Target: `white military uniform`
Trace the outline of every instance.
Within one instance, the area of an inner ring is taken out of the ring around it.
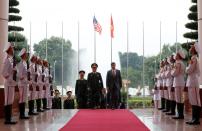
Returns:
[[[18,76],[19,80],[18,85],[20,97],[19,103],[25,103],[27,99],[28,95],[28,83],[29,85],[27,78],[27,65],[26,61],[22,60],[21,61],[18,65]]]
[[[35,63],[31,63],[30,66],[29,71],[30,69],[30,75],[32,87],[32,89],[34,90],[30,91],[30,95],[29,100],[33,100],[37,99],[36,90],[37,83],[35,82],[35,78],[37,74],[37,72],[35,72]]]
[[[55,96],[51,96],[51,90],[49,90],[50,94],[49,95],[48,102],[47,106],[48,104],[48,108],[52,108],[52,100],[54,97]],[[53,83],[49,83],[49,88],[51,88],[52,84]],[[49,77],[51,77],[51,80],[52,78],[51,74]]]
[[[13,71],[17,69],[13,68],[13,57],[11,56],[7,56],[4,60],[3,64],[2,75],[4,78],[4,98],[5,96],[4,103],[5,107],[6,105],[10,105],[13,104],[14,101],[15,87],[17,84],[13,79]]]
[[[162,79],[160,73],[160,72],[156,75],[157,79],[157,87],[159,91],[160,94],[160,88],[162,85]]]
[[[49,70],[46,66],[44,70],[45,79],[45,83],[46,89],[44,94],[44,98],[47,98],[47,100],[50,96],[50,90],[49,77]]]
[[[200,98],[199,89],[199,79],[198,81],[200,73],[198,60],[196,55],[195,55],[191,57],[192,64],[191,62],[187,68],[186,67],[186,72],[188,75],[188,76],[187,80],[186,85],[188,88],[189,102],[190,100],[191,105],[200,106],[201,106]]]
[[[41,65],[37,65],[37,70],[38,74],[37,83],[39,87],[39,91],[37,91],[38,97],[38,99],[40,99],[44,98],[44,94],[43,87],[44,83],[42,81],[42,77],[43,75],[42,70],[42,66]]]
[[[161,82],[159,83],[160,88],[159,89],[160,89],[160,96],[161,96],[161,98],[164,98],[164,90],[163,90],[163,85],[165,81],[163,77],[164,77],[164,71],[163,71],[163,68],[160,69],[160,74],[159,75],[160,75],[159,77],[160,77],[160,81],[159,82]],[[161,88],[161,89],[160,88]]]
[[[176,60],[175,68],[176,66],[176,68],[171,71],[171,73],[174,77],[173,85],[175,88],[175,98],[177,103],[184,103],[183,93],[184,89],[185,83],[184,79],[185,67],[182,61],[183,60]]]
[[[167,70],[167,65],[165,65],[164,68],[162,75],[163,79],[163,87],[167,87],[166,82],[167,84],[167,78],[166,74]],[[166,91],[164,88],[163,93],[164,91],[164,97],[165,99],[169,99],[168,88]]]
[[[153,94],[154,92],[153,100],[155,101],[156,100],[160,100],[160,98],[159,89],[157,88],[158,89],[154,89]],[[155,86],[157,86],[157,82],[155,82]]]
[[[168,89],[169,99],[169,100],[173,100],[171,101],[175,100],[175,96],[174,98],[175,95],[174,92],[171,91],[171,89],[173,85],[173,78],[171,74],[171,69],[172,71],[171,66],[171,64],[169,64],[168,66],[167,64],[167,69],[165,74],[166,78],[166,85]]]

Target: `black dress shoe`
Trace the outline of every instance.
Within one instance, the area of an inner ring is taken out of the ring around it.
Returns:
[[[158,108],[158,110],[162,110],[164,108]]]
[[[48,107],[44,108],[42,109],[44,110],[50,110],[50,108],[46,108]]]
[[[191,121],[186,122],[186,124],[191,125],[200,125],[200,122],[195,120],[191,120]]]
[[[169,112],[170,113],[166,113],[166,115],[175,115],[175,113]]]
[[[184,116],[174,116],[176,117],[172,117],[172,118],[177,120],[180,119],[184,119]]]
[[[40,109],[38,109],[37,112],[44,112],[44,110]]]
[[[32,112],[28,112],[28,115],[38,115],[38,113]]]
[[[29,119],[29,117],[27,116],[20,116],[20,119]]]
[[[4,124],[9,124],[13,125],[17,123],[16,121],[5,121]]]
[[[170,111],[166,109],[161,112],[168,112]]]

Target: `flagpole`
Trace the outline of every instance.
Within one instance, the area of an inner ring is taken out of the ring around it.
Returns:
[[[113,38],[112,33],[114,32],[111,32],[115,29],[112,30],[112,13],[111,16],[111,20],[110,27],[111,39],[111,64],[113,59],[112,60],[113,55],[112,57],[113,52],[112,49],[113,49],[112,45],[113,47],[112,42],[112,36]],[[113,28],[114,28],[114,27],[113,26]]]
[[[127,23],[127,75],[126,73],[127,81],[126,83],[127,87],[126,85],[127,91],[127,109],[129,109],[128,96],[128,68],[129,62],[128,58],[129,48],[129,36],[128,25],[128,21]]]
[[[143,96],[145,99],[145,84],[144,86],[145,82],[144,76],[145,72],[145,68],[144,70],[145,67],[144,63],[145,65],[144,60],[144,55],[145,57],[144,50],[144,21],[142,27],[143,31],[143,72],[142,70],[143,74],[142,72],[143,85]],[[143,103],[143,108],[145,108],[145,100]]]
[[[96,31],[94,29],[94,61],[96,64]]]
[[[63,20],[62,23],[62,33],[61,31],[62,39],[62,108],[63,106],[63,94],[64,82],[63,84],[64,79],[63,76],[64,78],[63,74],[64,76],[63,71],[63,65],[64,67],[63,63],[64,65],[63,60],[64,55],[63,52],[64,54],[63,49],[64,44],[63,37]]]
[[[78,20],[78,73],[80,69],[80,24]],[[79,76],[78,75],[78,77],[79,77]]]
[[[48,53],[47,48],[47,20],[46,23],[46,60],[48,60],[47,57]]]
[[[160,58],[159,63],[161,61],[161,57],[162,53],[161,46],[162,42],[161,38],[162,28],[161,30],[162,27],[161,26],[162,24],[160,20]]]
[[[178,22],[176,20],[176,45],[175,43],[176,49],[176,54],[178,50],[177,44],[178,38],[177,40],[178,34]]]
[[[31,28],[31,21],[30,24],[30,48],[29,46],[30,55],[30,57],[32,53],[31,48],[32,44],[31,43],[31,31],[32,33]]]
[[[111,38],[111,64],[112,62],[112,36]]]

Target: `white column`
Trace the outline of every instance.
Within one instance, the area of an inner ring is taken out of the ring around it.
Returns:
[[[7,0],[0,0],[0,71],[1,73],[4,55],[3,50],[6,43],[7,45],[8,37],[8,7],[9,1]],[[1,75],[0,76],[0,86],[4,85],[3,84],[3,79]]]
[[[202,0],[198,0],[198,42],[200,45],[199,44],[200,52],[199,56],[200,70],[200,80],[199,83],[200,81],[200,86],[202,89],[202,65],[201,67],[202,63]]]

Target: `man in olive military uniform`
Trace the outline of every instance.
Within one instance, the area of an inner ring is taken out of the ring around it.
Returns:
[[[88,84],[87,86],[87,81],[88,80],[84,79],[85,71],[81,70],[80,72],[79,70],[79,77],[80,77],[76,82],[75,93],[78,106],[78,109],[83,109],[87,108],[87,90],[88,92],[87,88]]]
[[[90,101],[91,108],[98,109],[96,108],[100,108],[101,99],[101,95],[103,87],[103,83],[101,74],[98,71],[97,73],[97,69],[98,65],[95,63],[94,62],[91,66],[92,70],[92,72],[88,74],[88,79],[87,77],[88,85],[88,86],[91,91],[91,97],[90,95],[91,103]]]
[[[62,103],[59,90],[56,89],[55,91],[55,95],[53,99],[52,100],[52,109],[62,109]]]

